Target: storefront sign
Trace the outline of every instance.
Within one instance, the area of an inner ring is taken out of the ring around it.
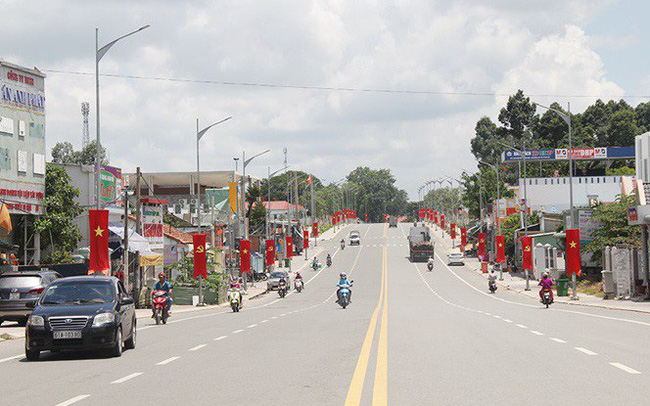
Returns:
[[[120,195],[122,186],[122,181],[121,168],[111,167],[113,166],[101,165],[100,184],[100,199],[105,205],[113,203],[120,199]]]
[[[151,249],[163,249],[164,244],[163,229],[163,209],[162,205],[143,205],[142,208],[143,235],[149,242]]]
[[[44,191],[44,187],[36,186],[28,184],[18,184],[11,182],[0,180],[0,200],[5,201],[9,210],[10,214],[43,214]]]
[[[635,147],[631,146],[629,147],[607,147],[585,148],[573,148],[572,159],[577,160],[621,159],[635,159]],[[526,150],[526,160],[535,161],[560,160],[569,160],[569,150],[566,148],[560,148],[558,149],[542,149]],[[522,161],[521,152],[513,150],[507,150],[502,153],[501,158],[503,162],[507,162]]]

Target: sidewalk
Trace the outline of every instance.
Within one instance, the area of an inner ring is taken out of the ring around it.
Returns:
[[[606,300],[602,298],[582,293],[578,293],[578,300],[573,300],[569,297],[561,297],[554,294],[554,302],[559,304],[603,308],[613,310],[618,310],[631,311],[650,314],[650,302],[642,301],[611,299]],[[524,274],[503,272],[503,280],[498,280],[497,283],[500,287],[525,295],[535,300],[539,300],[539,294],[538,281],[531,278],[529,282],[530,291],[526,291],[526,283]],[[475,273],[483,277],[486,281],[486,290],[487,288],[487,275],[480,272],[480,264],[477,258],[465,258],[465,266]],[[439,227],[435,226],[430,226],[432,233],[439,242],[441,241],[446,248],[451,249],[452,241],[448,232],[445,232],[445,239],[441,238],[441,231]],[[458,248],[459,241],[457,237],[456,246]]]

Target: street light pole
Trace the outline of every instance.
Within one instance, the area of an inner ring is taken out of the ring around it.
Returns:
[[[196,205],[197,212],[197,216],[198,234],[201,234],[201,196],[200,169],[200,140],[209,129],[232,118],[230,115],[229,117],[214,123],[203,129],[199,131],[199,120],[197,117],[196,124],[196,152],[197,174],[197,180],[196,195],[197,207]],[[199,305],[203,305],[202,284],[202,278],[203,277],[199,276]]]
[[[95,51],[95,60],[96,92],[96,140],[95,173],[95,208],[100,210],[100,162],[101,156],[100,152],[101,148],[100,139],[100,96],[99,73],[99,62],[112,46],[120,40],[143,30],[149,27],[149,25],[145,25],[136,30],[126,34],[114,40],[99,48],[99,41],[98,36],[99,28],[96,26]]]

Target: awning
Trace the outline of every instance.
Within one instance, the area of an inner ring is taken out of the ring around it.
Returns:
[[[129,252],[133,252],[140,251],[141,255],[144,252],[150,252],[149,243],[146,239],[137,233],[133,230],[129,229],[129,243]],[[124,228],[115,226],[109,226],[109,231],[117,235],[120,239],[124,239]]]
[[[140,266],[150,266],[163,265],[163,256],[162,254],[152,253],[140,253]]]

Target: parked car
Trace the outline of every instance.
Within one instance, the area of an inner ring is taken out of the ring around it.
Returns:
[[[284,279],[289,289],[291,288],[291,284],[290,279],[287,272],[281,270],[271,272],[267,281],[267,290],[271,291],[272,290],[277,290],[279,281],[282,279]]]
[[[464,265],[464,254],[460,252],[451,252],[447,254],[448,260],[448,265],[458,264],[459,265]]]
[[[0,325],[5,321],[16,321],[21,325],[25,325],[32,310],[27,304],[37,298],[43,291],[48,286],[55,280],[62,276],[55,271],[35,271],[33,272],[13,272],[0,274]]]
[[[25,352],[27,360],[38,360],[42,350],[108,350],[112,356],[119,357],[124,349],[135,349],[137,331],[134,301],[126,292],[122,283],[116,277],[98,276],[81,276],[58,279],[48,286],[37,300],[30,302],[34,309],[28,320],[25,339]]]
[[[349,233],[349,245],[360,245],[360,233],[358,230],[354,230]]]

